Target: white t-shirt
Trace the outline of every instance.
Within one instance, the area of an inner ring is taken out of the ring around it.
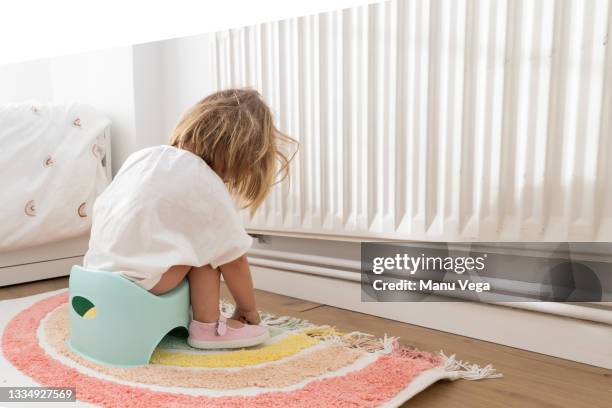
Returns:
[[[84,267],[120,273],[148,290],[158,283],[163,273],[175,265],[201,266],[209,264],[215,268],[238,258],[250,248],[253,240],[244,230],[233,201],[224,183],[212,169],[198,156],[190,152],[169,146],[157,146],[141,150],[129,156],[112,182],[95,201],[92,218],[93,223],[88,251],[84,259]]]

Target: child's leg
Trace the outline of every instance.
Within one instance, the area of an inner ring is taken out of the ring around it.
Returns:
[[[190,301],[194,320],[205,323],[209,323],[216,322],[219,318],[220,284],[220,270],[214,269],[209,265],[198,267],[193,267],[182,265],[175,265],[163,274],[161,280],[149,291],[156,295],[161,295],[177,287],[186,276],[190,287]],[[230,327],[240,327],[242,323],[229,318],[227,322]]]
[[[189,328],[188,344],[193,347],[207,349],[230,348],[237,348],[248,347],[260,344],[269,338],[268,330],[261,326],[247,325],[237,320],[221,318],[219,308],[221,271],[208,265],[200,267],[191,268],[188,274],[188,278],[190,286],[190,298],[193,315]]]
[[[241,257],[229,263],[223,265],[219,268],[223,276],[225,282],[236,302],[237,309],[233,317],[245,320],[252,324],[258,324],[260,320],[255,301],[253,284],[248,261],[246,255]]]
[[[156,295],[160,295],[170,291],[179,285],[187,275],[191,269],[191,267],[186,265],[176,265],[167,270],[162,276],[160,280],[150,291],[152,293]]]
[[[220,298],[220,273],[219,269],[213,269],[209,264],[201,267],[192,267],[188,274],[188,278],[190,287],[190,299],[192,310],[194,320],[204,323],[212,323],[218,321],[220,314],[219,306]],[[239,321],[232,319],[227,319],[227,323],[229,327],[237,328],[243,326]]]
[[[220,274],[219,270],[213,269],[209,264],[201,267],[193,267],[189,273],[188,277],[190,288],[190,295],[193,317],[197,321],[209,323],[218,321],[219,315],[220,287]]]

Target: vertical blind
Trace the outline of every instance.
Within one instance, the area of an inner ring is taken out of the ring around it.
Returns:
[[[291,166],[291,180],[278,185],[253,218],[244,214],[247,228],[279,234],[291,233],[372,239],[379,238],[424,240],[581,241],[612,240],[612,53],[609,42],[612,25],[610,0],[409,0],[388,2],[219,32],[210,45],[210,59],[217,89],[248,86],[259,89],[275,113],[280,128],[302,144]]]

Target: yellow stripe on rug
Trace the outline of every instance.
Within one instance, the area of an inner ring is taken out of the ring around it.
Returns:
[[[149,363],[173,366],[190,367],[223,368],[250,366],[278,360],[291,356],[320,342],[320,341],[305,334],[299,333],[288,336],[268,345],[265,345],[257,349],[230,351],[214,354],[201,354],[187,353],[158,349],[155,350]]]
[[[153,384],[168,387],[192,387],[223,390],[233,390],[252,387],[273,388],[291,386],[307,379],[313,379],[325,374],[350,366],[365,355],[363,351],[351,349],[339,344],[322,345],[310,348],[289,358],[274,362],[250,367],[241,367],[237,370],[226,368],[186,367],[150,364],[145,366],[124,368],[118,367],[107,367],[90,361],[70,351],[67,346],[68,330],[68,307],[64,305],[51,312],[44,325],[45,338],[49,348],[70,359],[77,364],[121,380],[145,384]]]

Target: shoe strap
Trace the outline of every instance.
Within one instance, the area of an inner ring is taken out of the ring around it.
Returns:
[[[225,317],[221,315],[215,325],[215,334],[218,336],[222,336],[226,334],[227,330],[227,322]]]

